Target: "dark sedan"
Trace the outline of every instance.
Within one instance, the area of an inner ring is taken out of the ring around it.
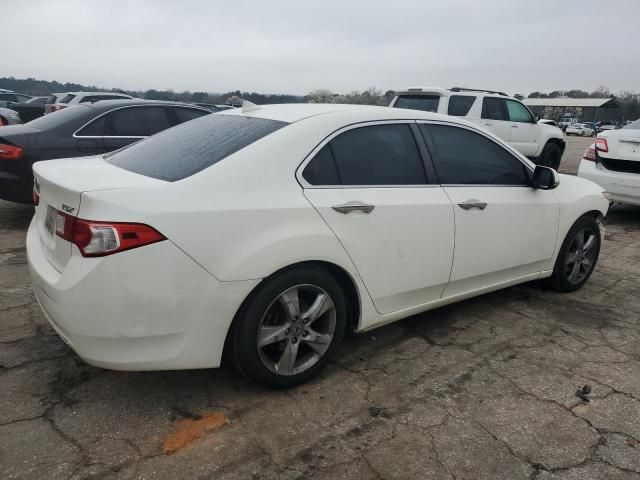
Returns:
[[[211,113],[208,109],[191,105],[177,103],[134,99],[135,100],[109,100],[97,102],[93,104],[79,104],[36,119],[24,125],[4,126],[0,131],[0,199],[23,203],[32,203],[33,176],[32,167],[34,162],[51,159],[97,155],[118,149],[158,132],[179,124]]]

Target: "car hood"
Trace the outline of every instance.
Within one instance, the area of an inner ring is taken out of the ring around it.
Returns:
[[[541,138],[553,138],[564,139],[563,131],[559,128],[548,124],[542,123],[538,123],[539,129],[540,127]]]

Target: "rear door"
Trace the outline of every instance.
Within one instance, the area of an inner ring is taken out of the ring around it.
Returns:
[[[496,97],[484,97],[482,107],[480,125],[504,141],[509,142],[511,133],[511,123],[509,120],[507,111],[504,99]]]
[[[377,122],[372,124],[362,124],[345,128],[320,145],[301,168],[298,177],[304,188],[304,193],[342,243],[364,282],[377,310],[385,314],[439,299],[449,279],[453,255],[454,223],[452,204],[442,188],[434,182],[431,164],[423,161],[421,150],[426,151],[423,143],[415,138],[418,133],[415,122]]]
[[[455,218],[455,253],[450,282],[444,293],[445,297],[470,292],[537,273],[547,266],[554,250],[558,232],[559,208],[554,192],[533,189],[530,185],[529,172],[524,162],[488,136],[467,127],[440,123],[421,123],[420,128],[424,135],[433,158],[439,180],[454,206]]]
[[[523,154],[530,157],[535,156],[538,150],[539,134],[540,130],[537,123],[528,108],[518,101],[507,99],[505,101],[510,122],[511,131],[510,136],[509,143],[515,148]]]

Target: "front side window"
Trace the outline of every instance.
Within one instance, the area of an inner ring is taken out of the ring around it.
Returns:
[[[176,115],[177,119],[177,124],[182,123],[211,113],[212,112],[204,111],[199,109],[176,107],[173,109]]]
[[[529,179],[525,165],[499,145],[480,134],[464,128],[444,125],[429,125],[421,124],[420,128],[424,135],[434,160],[438,177],[441,184],[458,185],[529,185]]]
[[[415,185],[426,184],[427,180],[422,160],[409,125],[405,124],[388,124],[360,127],[349,130],[332,139],[305,168],[302,176],[310,183],[316,185],[335,185],[337,181],[344,185]]]
[[[455,116],[466,116],[477,98],[475,96],[463,95],[451,95],[449,98],[448,115]]]
[[[113,111],[106,115],[105,132],[105,136],[134,137],[144,137],[153,135],[172,126],[168,115],[167,108],[154,106],[156,107],[131,107],[118,109]]]
[[[400,95],[397,99],[394,105],[395,108],[411,109],[432,112],[437,112],[440,98],[438,95]]]
[[[483,100],[483,105],[481,117],[484,119],[501,120],[507,121],[507,115],[503,99],[491,97],[485,97]]]
[[[511,100],[506,100],[506,103],[510,121],[514,122],[527,123],[534,123],[533,118],[529,110],[522,104],[518,102]]]

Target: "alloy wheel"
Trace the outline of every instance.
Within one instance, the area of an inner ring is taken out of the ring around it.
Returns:
[[[257,335],[257,348],[259,357],[264,366],[274,374],[288,376],[304,372],[317,363],[329,349],[336,330],[336,310],[333,300],[326,291],[316,285],[305,284],[294,286],[281,293],[268,307],[259,324]]]
[[[568,280],[571,284],[576,285],[583,281],[589,274],[594,267],[597,253],[597,238],[595,232],[590,228],[584,228],[577,232],[569,247],[565,261],[565,272]]]

